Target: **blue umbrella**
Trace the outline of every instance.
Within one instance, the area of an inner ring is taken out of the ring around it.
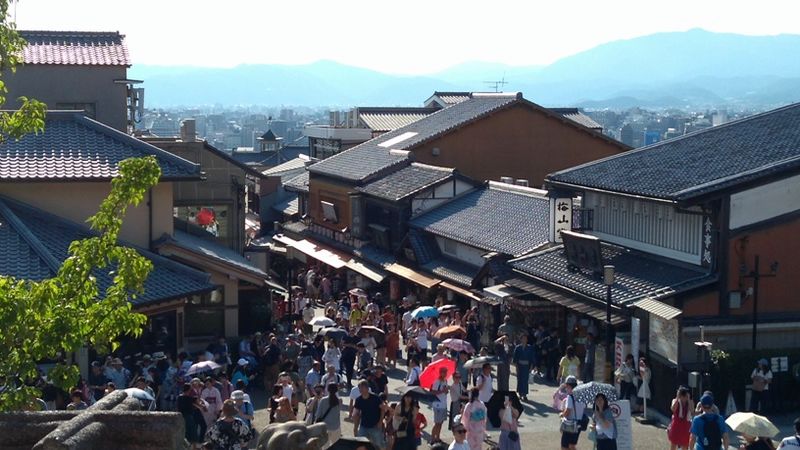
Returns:
[[[437,317],[439,316],[439,312],[437,308],[430,306],[421,306],[412,311],[411,316],[415,319]]]

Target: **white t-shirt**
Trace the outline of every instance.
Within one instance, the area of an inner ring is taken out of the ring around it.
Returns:
[[[493,380],[491,375],[480,374],[482,381],[479,393],[479,400],[485,403],[489,402],[491,398],[492,392],[492,384]]]
[[[449,388],[447,381],[441,381],[437,379],[432,386],[432,391],[437,391],[443,389],[446,391],[440,394],[436,394],[437,401],[432,404],[432,408],[447,408],[447,400]]]
[[[410,327],[411,319],[412,321],[412,316],[411,311],[406,311],[402,316],[402,321],[403,329],[406,330]]]
[[[581,419],[584,413],[585,408],[585,404],[579,402],[575,402],[573,396],[569,394],[562,402],[562,411],[569,409],[571,410],[570,414],[564,419],[571,420],[577,420]]]
[[[470,448],[468,443],[465,439],[465,441],[461,443],[454,441],[449,445],[448,450],[470,450]]]
[[[421,371],[419,367],[414,367],[409,373],[406,379],[406,385],[410,385],[414,384],[418,382]]]
[[[769,390],[769,386],[773,378],[773,374],[772,374],[771,370],[769,370],[765,373],[760,370],[759,368],[755,368],[751,374],[751,379],[757,376],[763,378],[767,381],[767,383],[764,388],[764,391]]]
[[[800,449],[800,435],[796,435],[790,437],[784,438],[781,442],[778,448],[782,450],[785,449],[787,450]]]
[[[424,328],[422,329],[418,329],[416,340],[417,346],[422,350],[427,350],[428,345],[427,332]]]

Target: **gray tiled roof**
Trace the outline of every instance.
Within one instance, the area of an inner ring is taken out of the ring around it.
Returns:
[[[131,62],[127,47],[124,41],[124,36],[117,32],[86,32],[64,31],[38,31],[20,30],[19,35],[28,42],[23,49],[22,59],[25,64],[87,65],[114,66],[130,66]]]
[[[439,167],[416,163],[412,164],[378,179],[372,181],[363,186],[356,188],[356,190],[369,195],[393,201],[402,199],[449,178],[453,175],[455,169]]]
[[[269,151],[265,152],[255,151],[235,151],[231,153],[231,157],[241,163],[252,166],[257,166],[270,167],[277,166],[291,160],[298,158],[300,154],[303,154],[304,149],[300,147],[284,147],[279,152]]]
[[[281,175],[285,172],[292,171],[299,169],[304,169],[306,165],[310,160],[306,158],[298,157],[291,160],[285,162],[279,165],[275,166],[261,172],[264,175]]]
[[[382,267],[385,267],[396,262],[396,259],[393,254],[386,250],[377,247],[371,244],[369,244],[357,249],[353,249],[352,253],[356,256],[365,260],[371,263],[376,264]]]
[[[411,220],[410,225],[431,233],[488,251],[493,251],[511,255],[521,255],[531,251],[547,243],[549,239],[549,221],[550,207],[548,198],[531,193],[521,193],[522,189],[511,187],[507,190],[502,187],[486,187],[465,194],[439,206]]]
[[[193,252],[198,252],[208,257],[235,267],[241,270],[248,272],[253,275],[265,279],[270,278],[267,274],[256,266],[249,260],[235,251],[222,244],[197,236],[179,230],[175,230],[172,237],[167,238],[156,244],[159,246],[169,243]]]
[[[604,264],[615,265],[615,283],[612,287],[612,298],[615,303],[622,304],[649,297],[656,299],[670,296],[676,293],[713,282],[714,278],[707,272],[700,268],[674,263],[642,253],[603,243],[601,248]],[[521,273],[582,294],[597,299],[605,300],[606,288],[601,277],[584,270],[568,268],[563,244],[547,250],[508,262],[512,268]]]
[[[200,178],[200,166],[86,117],[77,112],[48,112],[44,131],[38,134],[30,133],[17,140],[10,139],[0,144],[0,180],[6,181],[89,180],[107,180],[118,175],[118,162],[128,158],[155,155],[162,170],[162,179],[193,180]]]
[[[358,114],[359,120],[368,128],[374,131],[379,131],[384,132],[393,130],[415,122],[438,110],[434,108],[402,108],[366,107],[358,107]]]
[[[798,103],[701,131],[551,174],[547,179],[550,183],[563,183],[589,188],[677,201],[688,201],[699,196],[714,193],[747,182],[800,168],[800,103]]]
[[[296,194],[294,194],[272,205],[273,209],[286,215],[293,215],[299,213],[299,200]]]
[[[391,150],[409,150],[430,140],[450,132],[461,126],[523,100],[521,94],[474,95],[470,99],[447,108],[442,109],[415,122],[384,134],[326,159],[309,167],[310,172],[351,181],[363,181],[389,170],[399,164],[407,164],[408,156],[391,152]]]
[[[54,276],[62,263],[68,257],[68,248],[73,241],[93,236],[93,232],[84,226],[73,223],[25,204],[6,198],[0,198],[0,246],[3,250],[0,254],[0,274],[13,276],[18,279],[38,281]],[[145,292],[130,302],[135,305],[140,306],[166,300],[184,297],[213,290],[215,286],[209,282],[209,275],[193,269],[145,250],[136,248],[138,252],[152,262],[154,267],[145,283]],[[111,285],[111,278],[108,269],[94,271],[101,292]]]
[[[445,257],[440,257],[432,260],[425,264],[421,264],[420,267],[437,276],[455,282],[464,286],[471,286],[480,269],[480,268],[458,261],[453,260]]]
[[[413,228],[409,230],[408,237],[408,241],[413,251],[418,264],[425,264],[436,258],[440,255],[439,249],[434,237]]]
[[[588,128],[596,130],[602,130],[602,126],[590,117],[577,108],[547,108],[552,111]]]
[[[299,192],[309,192],[309,171],[305,171],[300,174],[282,183],[287,190],[291,190]]]

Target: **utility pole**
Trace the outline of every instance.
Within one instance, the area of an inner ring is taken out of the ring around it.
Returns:
[[[764,273],[760,273],[760,255],[755,255],[754,260],[754,267],[750,272],[742,276],[742,278],[753,278],[753,295],[752,324],[752,348],[754,351],[757,347],[757,335],[758,313],[759,280],[763,277],[774,277],[777,275],[778,263],[774,261],[770,267],[770,272]]]

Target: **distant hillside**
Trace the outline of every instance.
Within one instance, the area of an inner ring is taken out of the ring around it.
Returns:
[[[483,62],[469,62],[426,76],[395,76],[327,61],[303,65],[244,65],[229,69],[182,67],[134,66],[129,76],[145,80],[146,103],[150,106],[213,104],[255,104],[321,106],[388,105],[418,105],[435,90],[491,90],[486,81],[506,79],[505,91],[522,91],[527,98],[547,106],[578,105],[594,108],[619,108],[631,105],[654,107],[696,107],[726,105],[770,106],[800,101],[800,35],[750,36],[711,32],[695,29],[684,32],[659,33],[633,39],[610,42],[562,59],[544,67],[519,67]]]

